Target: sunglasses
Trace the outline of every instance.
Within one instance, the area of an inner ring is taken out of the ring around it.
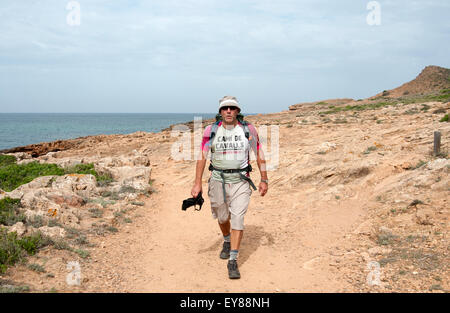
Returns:
[[[233,106],[224,106],[220,109],[223,110],[227,111],[229,109],[233,111],[238,109],[237,107]]]

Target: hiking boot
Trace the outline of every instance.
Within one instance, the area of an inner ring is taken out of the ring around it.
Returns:
[[[237,260],[229,260],[227,265],[229,277],[231,279],[239,279],[240,277],[240,273],[238,269]]]
[[[220,258],[223,259],[228,259],[230,255],[230,246],[231,246],[230,242],[224,242],[223,244],[223,248],[220,254]]]

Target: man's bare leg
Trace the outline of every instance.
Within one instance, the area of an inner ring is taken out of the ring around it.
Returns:
[[[230,223],[230,219],[228,219],[228,221],[222,224],[219,223],[219,226],[222,232],[223,236],[227,236],[230,235],[231,224]]]
[[[231,232],[231,250],[239,250],[241,241],[243,236],[243,230],[236,230],[232,229]]]

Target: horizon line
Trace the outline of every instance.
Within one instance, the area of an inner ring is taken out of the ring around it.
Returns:
[[[0,114],[218,114],[218,112],[0,112]],[[258,114],[268,114],[266,113],[256,112],[252,112],[248,113],[241,113],[245,115]]]

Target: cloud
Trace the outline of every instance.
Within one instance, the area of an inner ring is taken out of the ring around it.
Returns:
[[[171,89],[161,85],[164,80],[157,77],[172,77],[168,81],[182,85],[191,77],[196,77],[197,86],[190,86],[198,92],[207,85],[214,94],[222,88],[213,81],[220,81],[232,90],[241,90],[236,80],[255,92],[259,86],[271,83],[279,87],[271,92],[289,93],[289,99],[305,97],[305,91],[312,99],[324,96],[322,84],[329,84],[326,96],[356,90],[359,98],[366,92],[362,84],[378,84],[387,78],[378,75],[379,70],[397,66],[401,74],[394,73],[392,79],[400,80],[430,63],[448,66],[449,34],[450,25],[448,19],[449,5],[447,1],[381,1],[381,26],[370,26],[366,24],[367,1],[278,0],[237,0],[219,1],[215,0],[115,1],[99,0],[95,1],[79,0],[81,11],[81,26],[67,25],[67,1],[51,0],[45,1],[5,1],[0,3],[0,66],[4,81],[8,77],[21,77],[28,72],[51,71],[76,74],[62,76],[75,77],[84,73],[101,81],[102,75],[132,77],[132,73],[140,73],[160,86],[160,93]],[[361,70],[367,71],[368,81],[355,83],[352,77]],[[307,85],[306,89],[289,91],[279,86],[295,86],[296,80],[298,86]],[[10,101],[15,101],[14,87],[10,92],[1,96]],[[340,75],[340,90],[330,83]],[[132,78],[122,84],[136,84]],[[31,85],[28,92],[34,93]],[[410,66],[410,71],[402,72]]]

